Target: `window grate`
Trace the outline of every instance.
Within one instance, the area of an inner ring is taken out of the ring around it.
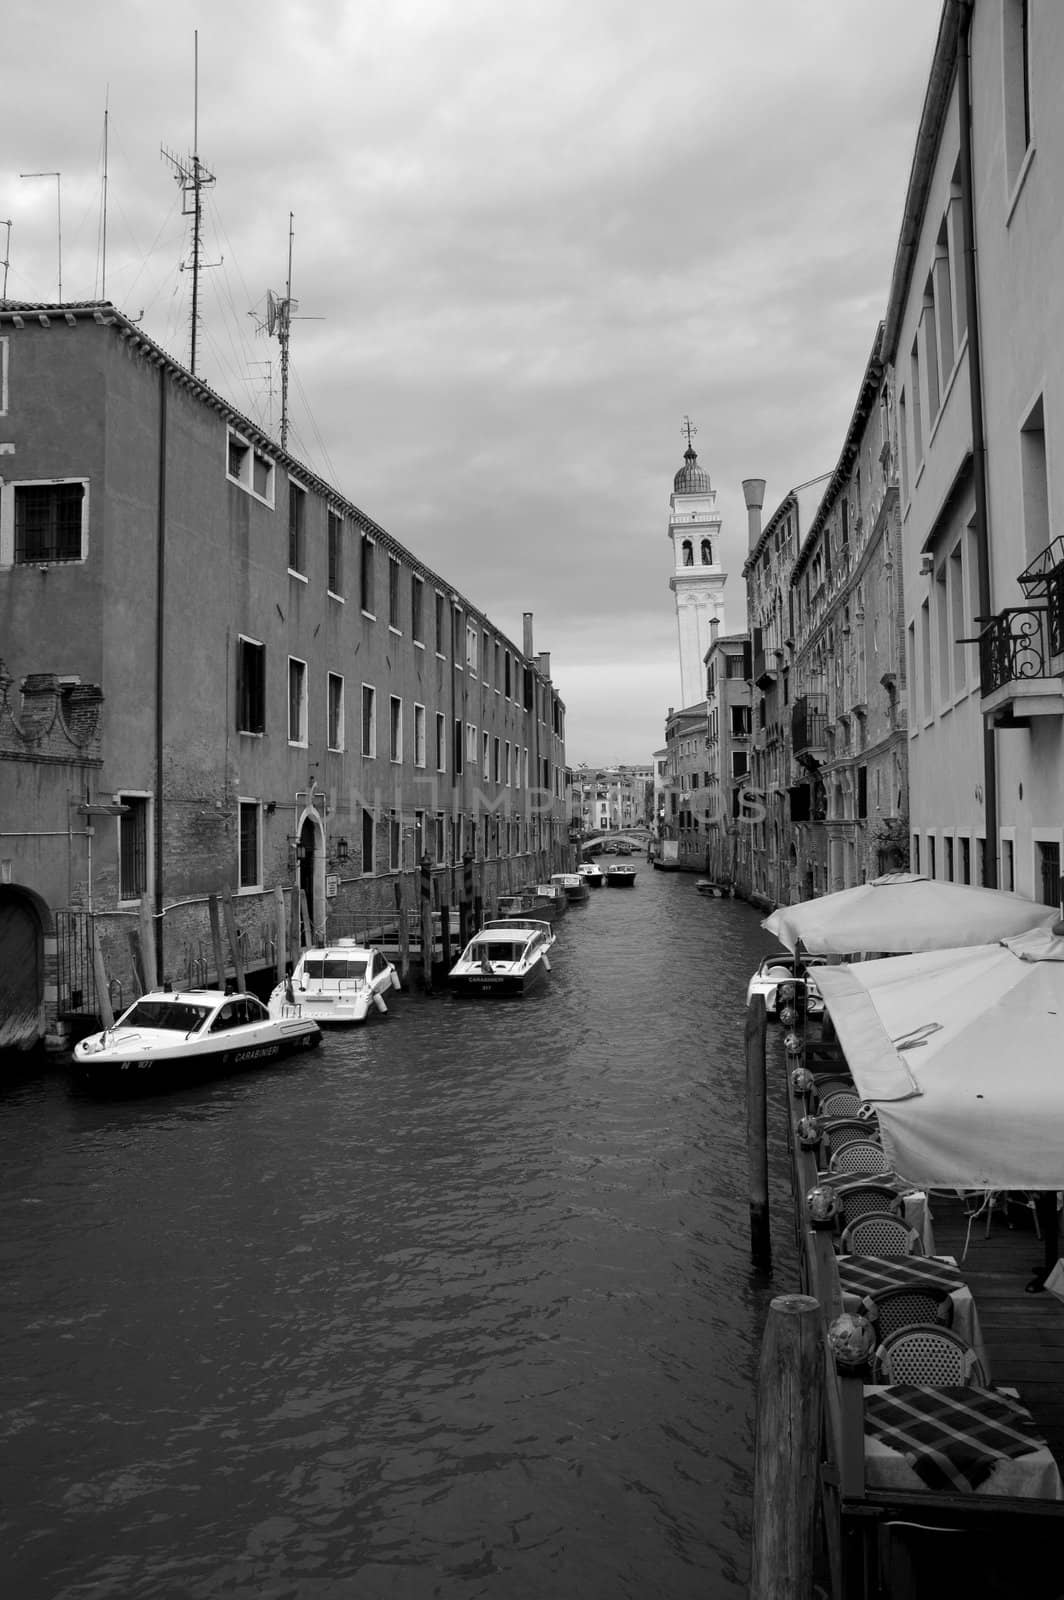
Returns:
[[[76,561],[82,559],[82,532],[84,485],[80,483],[15,486],[15,562],[20,563]]]

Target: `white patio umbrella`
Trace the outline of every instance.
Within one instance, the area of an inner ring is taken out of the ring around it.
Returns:
[[[960,1189],[1061,1190],[1064,1186],[1064,938],[1043,927],[997,944],[910,955],[817,969],[817,978],[859,1093],[876,1107],[883,1146],[894,1171],[916,1185]]]
[[[793,951],[799,942],[809,953],[851,955],[865,952],[906,953],[984,944],[1052,923],[1058,913],[1051,908],[1005,891],[939,881],[917,874],[903,872],[887,874],[864,884],[774,911],[761,925]]]

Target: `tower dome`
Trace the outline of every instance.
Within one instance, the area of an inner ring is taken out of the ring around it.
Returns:
[[[680,494],[697,493],[695,494],[709,493],[711,489],[710,477],[707,471],[699,466],[697,455],[690,443],[684,454],[684,465],[676,474],[674,480],[674,493]]]

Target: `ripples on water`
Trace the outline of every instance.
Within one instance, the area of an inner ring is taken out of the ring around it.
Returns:
[[[514,1003],[397,994],[388,1018],[328,1039],[312,1058],[182,1094],[114,1105],[75,1098],[54,1074],[0,1100],[0,1190],[4,1198],[0,1572],[16,1600],[455,1600],[682,1600],[745,1595],[756,1361],[761,1321],[771,1291],[750,1275],[742,1028],[745,978],[768,943],[749,906],[698,898],[691,877],[642,867],[634,891],[600,890],[561,923],[547,991]],[[776,1286],[788,1289],[785,1239]]]

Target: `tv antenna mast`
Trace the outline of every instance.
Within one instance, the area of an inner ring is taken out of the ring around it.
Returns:
[[[280,384],[281,396],[280,445],[282,450],[286,450],[289,430],[288,403],[289,371],[289,345],[292,321],[300,303],[291,296],[293,239],[294,235],[293,220],[294,214],[289,212],[288,266],[285,292],[283,296],[268,290],[265,323],[258,326],[264,326],[269,336],[277,336],[280,347]],[[325,320],[320,318],[304,317],[297,320]]]
[[[198,29],[194,35],[195,70],[194,75],[194,134],[192,155],[185,162],[162,146],[161,155],[173,165],[175,178],[182,190],[183,196],[182,214],[193,218],[191,259],[181,264],[181,270],[191,269],[192,273],[191,337],[190,348],[190,371],[195,376],[197,356],[199,274],[202,267],[221,264],[203,262],[202,257],[202,190],[213,185],[216,179],[201,163],[198,152]]]
[[[3,287],[0,299],[7,299],[8,272],[10,263],[10,243],[12,223],[12,219],[0,219],[0,225],[7,229],[4,260],[0,263],[3,268]]]

